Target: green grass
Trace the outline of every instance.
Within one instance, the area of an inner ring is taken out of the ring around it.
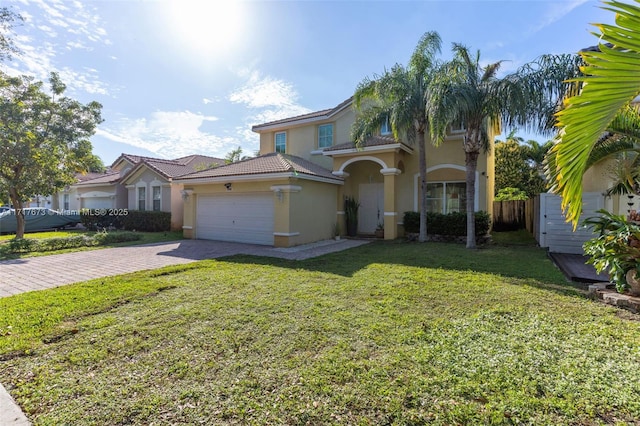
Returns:
[[[491,235],[493,244],[501,245],[516,246],[535,246],[537,243],[535,239],[531,233],[524,229],[520,229],[522,230],[503,232],[493,232]]]
[[[71,248],[52,251],[21,253],[11,253],[3,250],[3,244],[5,244],[15,237],[14,235],[8,235],[0,236],[0,260],[15,259],[30,257],[81,251],[94,250],[103,248],[128,246],[178,240],[183,239],[183,232],[139,232],[142,236],[141,240],[107,244],[99,246]],[[68,230],[70,231],[56,231],[33,233],[25,234],[25,239],[37,239],[60,238],[70,237],[85,233],[90,236],[96,233],[93,231]],[[109,231],[113,233],[119,231]]]
[[[85,231],[73,230],[66,230],[62,231],[50,231],[42,232],[26,233],[25,238],[41,239],[50,238],[61,238],[74,236],[84,232]],[[15,234],[7,234],[3,235],[0,235],[0,242],[8,241],[15,238]]]
[[[470,251],[456,244],[379,242],[301,262],[240,256],[106,279],[0,299],[0,379],[36,425],[83,424],[306,424],[409,425],[432,424],[622,424],[640,419],[640,317],[592,301],[569,285],[540,248],[496,245]]]

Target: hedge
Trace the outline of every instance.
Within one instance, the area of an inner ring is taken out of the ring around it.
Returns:
[[[427,212],[427,234],[433,235],[466,236],[466,213],[462,212],[457,212],[445,214],[432,212]],[[476,237],[488,234],[490,223],[490,216],[487,212],[481,211],[475,213],[475,225]],[[405,232],[410,233],[419,233],[420,216],[419,212],[408,211],[404,213],[403,219]]]
[[[167,212],[153,211],[145,211],[121,209],[109,209],[93,210],[86,209],[81,211],[81,222],[86,228],[91,230],[108,229],[121,229],[133,231],[150,232],[154,232],[169,231],[171,224],[171,213]]]
[[[72,248],[97,246],[130,241],[136,241],[142,239],[142,234],[130,232],[120,232],[114,233],[100,232],[92,236],[86,235],[80,235],[68,237],[62,237],[42,239],[12,239],[7,243],[0,246],[0,251],[4,254],[11,254],[37,252],[45,252]]]

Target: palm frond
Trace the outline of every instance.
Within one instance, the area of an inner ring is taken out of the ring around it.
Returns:
[[[556,189],[562,196],[562,206],[569,221],[577,226],[582,208],[582,179],[593,147],[621,109],[640,93],[640,7],[613,0],[604,3],[609,6],[603,8],[616,13],[615,25],[599,24],[602,41],[612,43],[613,47],[600,42],[598,51],[584,51],[580,53],[586,64],[582,69],[584,75],[570,81],[583,84],[581,94],[564,99],[565,108],[557,113],[558,124],[561,128],[560,142],[552,148],[556,157]]]

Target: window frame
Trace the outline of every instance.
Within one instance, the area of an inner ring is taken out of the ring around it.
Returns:
[[[389,117],[388,116],[384,119],[386,120],[381,124],[380,129],[380,135],[385,136],[392,134],[392,129],[389,121]]]
[[[146,187],[144,186],[138,186],[137,189],[137,194],[138,210],[143,211],[147,210],[146,209]]]
[[[457,134],[465,132],[466,130],[464,123],[465,122],[461,119],[455,122],[451,123],[450,127],[449,125],[449,130],[451,134]]]
[[[63,195],[63,210],[70,210],[70,194],[66,193],[64,194]]]
[[[288,132],[285,131],[281,132],[275,132],[274,135],[274,152],[279,153],[286,153],[287,137],[287,133]],[[283,147],[282,150],[279,150],[278,145],[279,145],[278,136],[282,135],[284,139],[283,139],[282,143]]]
[[[449,198],[447,190],[447,185],[460,184],[465,186],[462,192],[456,192],[456,194],[460,194],[455,198],[464,200],[463,204],[458,206],[456,212],[466,212],[466,181],[436,181],[434,182],[427,182],[427,186],[432,185],[440,185],[442,189],[441,196],[436,198],[437,197],[429,197],[427,194],[427,203],[431,200],[439,201],[441,208],[437,213],[448,214],[454,212],[449,206],[449,201],[454,199],[453,197]],[[432,210],[428,209],[428,211],[435,212]]]
[[[162,186],[154,185],[156,186],[152,186],[152,210],[155,211],[161,211],[162,190]],[[156,196],[156,192],[155,194],[156,188],[158,192],[157,195],[157,199]],[[157,209],[156,206],[156,201],[157,203]]]
[[[332,123],[324,123],[326,124],[322,124],[318,125],[317,132],[318,141],[317,143],[318,149],[322,149],[327,148],[333,146],[334,136],[333,138],[334,132],[334,124]],[[330,134],[328,135],[321,135],[321,129],[327,129],[325,128],[330,128]],[[323,138],[326,138],[329,137],[329,144],[322,145],[324,144],[320,143],[322,142]]]

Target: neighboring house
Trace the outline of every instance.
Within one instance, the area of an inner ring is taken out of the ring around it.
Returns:
[[[54,208],[63,210],[96,209],[106,209],[151,210],[172,212],[171,226],[174,231],[182,229],[183,206],[181,193],[182,185],[172,183],[175,177],[212,167],[224,164],[224,159],[200,155],[192,155],[171,160],[121,154],[105,173],[90,173],[77,176],[78,182],[66,188],[54,197]]]
[[[373,234],[379,225],[384,226],[384,239],[393,239],[404,234],[402,219],[404,211],[419,211],[419,179],[417,149],[403,140],[393,139],[389,126],[384,126],[360,147],[355,147],[350,138],[350,130],[356,116],[349,98],[334,108],[253,126],[252,130],[260,134],[260,156],[214,169],[185,175],[173,181],[184,185],[184,236],[190,238],[246,242],[287,247],[330,238],[336,223],[345,231],[343,204],[344,197],[353,195],[360,203],[358,229],[360,234]],[[463,132],[458,128],[437,148],[429,144],[427,148],[428,186],[428,210],[445,213],[466,210],[465,156],[462,145]],[[490,150],[479,157],[476,178],[476,208],[491,213],[494,188],[493,144]]]
[[[640,210],[640,196],[634,195],[606,195],[608,189],[614,185],[615,180],[612,176],[612,172],[615,168],[615,160],[611,159],[596,164],[587,170],[583,178],[583,209],[579,224],[574,231],[572,223],[567,222],[561,208],[562,199],[559,195],[548,193],[540,194],[537,222],[534,226],[534,236],[540,247],[546,248],[551,252],[559,253],[584,254],[582,246],[586,241],[596,236],[591,229],[582,225],[582,221],[587,218],[598,215],[598,210],[603,209],[619,215],[627,216],[630,210]]]

